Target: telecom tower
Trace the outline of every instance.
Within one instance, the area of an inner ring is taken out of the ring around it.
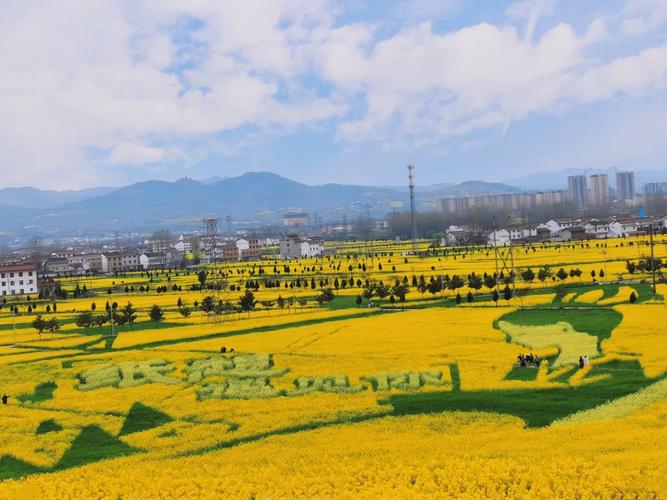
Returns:
[[[232,219],[231,215],[227,215],[226,218],[227,228],[227,232],[230,236],[233,234]]]
[[[416,256],[417,252],[417,230],[415,216],[416,212],[416,208],[414,190],[414,177],[413,173],[414,167],[411,163],[407,166],[408,172],[409,184],[410,198],[411,220],[411,231],[413,252]]]

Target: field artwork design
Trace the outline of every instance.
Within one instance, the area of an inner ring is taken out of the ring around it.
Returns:
[[[298,478],[312,475],[302,470],[289,486],[272,485],[270,478],[286,472],[294,460],[313,460],[317,449],[332,450],[324,465],[334,472],[353,475],[364,466],[384,477],[370,457],[379,456],[392,463],[404,463],[415,475],[402,479],[407,489],[419,485],[424,496],[443,492],[456,496],[472,473],[503,478],[507,494],[519,497],[531,494],[525,478],[545,466],[560,482],[539,486],[552,495],[565,494],[560,485],[573,481],[594,495],[605,491],[579,482],[577,469],[584,466],[606,481],[622,481],[623,487],[640,495],[660,492],[665,483],[659,468],[648,467],[664,433],[659,423],[667,415],[665,346],[647,341],[641,331],[662,331],[667,315],[664,297],[651,295],[643,283],[594,288],[576,283],[545,293],[542,286],[528,287],[523,296],[495,301],[483,293],[465,305],[456,303],[456,292],[428,295],[412,289],[406,301],[355,302],[356,292],[340,289],[328,305],[318,305],[307,292],[301,295],[312,303],[273,311],[268,308],[232,312],[214,323],[202,314],[184,316],[171,304],[201,302],[201,293],[180,291],[154,296],[165,304],[165,319],[158,323],[145,317],[110,334],[109,326],[84,328],[74,324],[83,302],[61,301],[62,329],[39,335],[27,322],[15,330],[8,316],[0,326],[0,383],[9,400],[0,413],[3,441],[0,451],[0,478],[4,490],[17,498],[28,491],[82,488],[96,474],[120,471],[103,489],[138,497],[160,497],[160,484],[170,484],[170,476],[183,469],[193,481],[205,481],[211,463],[227,475],[244,474],[245,480],[231,484],[212,480],[215,490],[221,495],[251,497],[256,493],[335,496],[334,490],[319,481],[308,494]],[[619,467],[599,460],[614,447],[627,446],[627,433],[648,452]],[[120,277],[112,301],[137,304],[146,296],[125,295]],[[529,439],[541,443],[516,459],[511,443]],[[419,456],[434,448],[443,458],[429,467],[419,464]],[[577,453],[577,446],[598,425],[607,430],[588,443],[591,448]],[[486,460],[502,455],[515,479]],[[268,288],[257,293],[266,302],[283,293]],[[192,274],[170,275],[171,282],[192,283]],[[540,363],[519,364],[519,355],[534,355]],[[372,279],[402,280],[400,267],[395,277],[378,274]],[[103,294],[90,297],[85,303],[107,301]],[[274,472],[252,474],[263,463]],[[413,257],[409,266],[432,267]],[[266,456],[277,453],[276,464],[266,465]],[[241,295],[226,290],[221,300]],[[379,483],[364,492],[381,492]],[[578,363],[583,355],[590,361],[584,367]],[[151,279],[167,280],[167,272]],[[644,473],[645,483],[633,482]],[[628,302],[633,291],[638,301]]]

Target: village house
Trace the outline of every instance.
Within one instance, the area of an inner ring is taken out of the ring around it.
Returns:
[[[23,264],[18,264],[0,265],[0,295],[5,296],[31,294],[35,294],[39,293],[38,280],[37,265],[25,263]]]

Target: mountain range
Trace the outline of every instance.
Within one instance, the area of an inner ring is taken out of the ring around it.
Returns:
[[[262,224],[279,222],[285,212],[300,211],[318,215],[321,221],[351,220],[364,214],[380,217],[391,211],[409,206],[408,188],[328,184],[311,186],[267,172],[251,172],[237,177],[204,179],[200,182],[186,177],[173,182],[154,180],[141,182],[118,188],[101,187],[79,191],[42,191],[31,187],[0,189],[0,238],[40,236],[51,237],[98,235],[107,232],[147,232],[162,228],[177,230],[199,228],[203,217],[231,217],[236,224]],[[416,198],[419,210],[433,209],[437,198],[450,196],[518,192],[518,188],[506,184],[469,181],[459,184],[440,184],[416,187]]]

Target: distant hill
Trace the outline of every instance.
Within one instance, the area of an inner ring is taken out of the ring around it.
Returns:
[[[8,188],[0,189],[0,206],[9,206],[31,208],[46,208],[53,207],[67,203],[79,201],[89,198],[103,195],[113,191],[116,188],[106,187],[101,187],[81,190],[77,191],[71,190],[65,191],[41,190],[30,187],[21,187],[17,188]]]
[[[477,180],[475,181],[467,181],[457,185],[447,187],[441,191],[449,196],[470,196],[488,194],[516,193],[522,191],[519,188],[501,183],[491,183]]]
[[[211,177],[206,178],[202,179],[199,179],[198,182],[205,185],[214,184],[223,180],[227,179],[229,177],[213,176]]]
[[[282,215],[290,211],[304,211],[312,215],[317,213],[322,221],[341,220],[346,217],[350,220],[368,213],[381,218],[397,207],[409,205],[407,191],[397,188],[331,184],[311,186],[267,172],[252,172],[236,177],[200,181],[184,178],[173,182],[150,180],[115,189],[109,188],[65,192],[41,191],[30,188],[8,189],[0,191],[8,194],[0,200],[0,205],[10,205],[12,216],[0,218],[0,234],[32,235],[37,234],[54,237],[97,234],[118,231],[146,232],[161,228],[184,230],[200,227],[202,218],[231,216],[234,221],[260,224],[280,222]],[[439,197],[492,193],[515,192],[519,189],[505,184],[470,181],[458,185],[442,184],[420,187],[416,189],[418,209],[432,209],[434,201]]]

